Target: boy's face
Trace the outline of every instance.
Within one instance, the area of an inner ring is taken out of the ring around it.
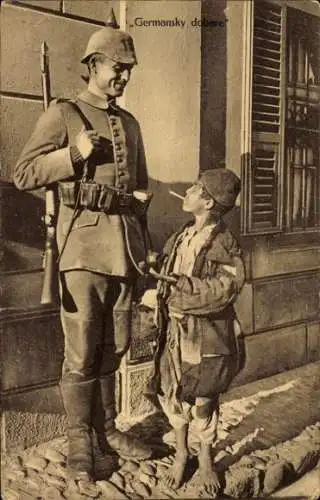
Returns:
[[[213,204],[213,200],[207,199],[203,196],[204,191],[204,187],[201,181],[196,181],[191,187],[186,190],[186,194],[184,199],[182,208],[185,212],[189,212],[195,215],[201,215],[207,212],[211,208]]]

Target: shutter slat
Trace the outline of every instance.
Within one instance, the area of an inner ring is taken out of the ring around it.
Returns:
[[[258,112],[267,113],[278,114],[278,109],[276,105],[265,103],[259,103],[258,101],[256,102],[255,103],[255,107],[257,111]]]
[[[270,68],[269,66],[262,64],[255,63],[253,67],[262,74],[270,74],[270,76],[276,76],[277,79],[281,78],[280,77],[280,73],[278,68]]]
[[[255,62],[254,66],[261,65],[268,69],[269,71],[274,69],[278,71],[280,71],[280,63],[277,59],[273,59],[268,57],[264,55],[260,55],[256,54],[255,58]]]
[[[267,129],[269,133],[277,133],[279,128],[279,125],[277,124],[274,125],[269,122],[264,122],[262,123],[258,121],[255,121],[255,131],[260,132],[265,132],[266,130]]]
[[[254,37],[257,48],[258,47],[259,47],[264,50],[268,53],[273,53],[274,55],[279,54],[280,50],[280,43],[274,42],[267,38],[267,37],[256,36]]]
[[[280,88],[276,86],[267,85],[259,83],[255,83],[254,86],[254,90],[256,90],[256,93],[265,93],[268,95],[274,95],[279,96],[280,94]]]
[[[279,23],[258,15],[256,16],[255,17],[255,25],[260,27],[260,26],[268,28],[269,26],[273,31],[274,29],[278,30],[279,28]]]
[[[256,47],[255,53],[254,56],[263,58],[271,61],[275,63],[280,64],[278,56],[280,56],[279,55],[278,51],[268,51],[265,49],[260,47]]]
[[[275,78],[264,75],[257,73],[256,74],[254,78],[254,84],[262,85],[273,88],[279,88],[280,80],[279,78]]]
[[[279,98],[273,95],[267,94],[260,92],[256,92],[254,96],[253,103],[256,105],[270,105],[278,107],[279,105]]]
[[[269,41],[273,43],[273,42],[279,46],[281,42],[280,37],[280,31],[276,32],[266,28],[258,27],[259,28],[255,28],[254,33],[255,36],[263,40],[267,37]]]

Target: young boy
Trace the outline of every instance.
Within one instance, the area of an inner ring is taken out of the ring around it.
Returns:
[[[205,171],[187,191],[183,203],[183,211],[192,213],[194,220],[179,232],[172,235],[164,247],[161,274],[164,279],[159,280],[157,289],[159,342],[156,358],[154,382],[159,401],[176,434],[176,450],[175,461],[163,479],[170,488],[178,488],[181,484],[188,457],[187,438],[191,419],[201,444],[198,457],[200,477],[207,495],[216,495],[220,487],[218,477],[213,468],[212,443],[216,439],[220,393],[225,392],[237,372],[238,354],[235,328],[237,324],[233,305],[244,283],[244,268],[240,249],[234,237],[225,226],[222,216],[232,208],[240,191],[240,180],[232,171],[221,168]]]

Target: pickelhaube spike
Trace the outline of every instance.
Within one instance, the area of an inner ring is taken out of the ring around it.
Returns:
[[[111,8],[110,14],[105,24],[105,26],[110,27],[115,29],[119,29],[120,27],[118,23],[117,22],[113,8]]]

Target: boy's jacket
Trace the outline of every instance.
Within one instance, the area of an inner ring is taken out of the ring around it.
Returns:
[[[194,341],[201,341],[201,354],[205,356],[214,354],[227,355],[236,355],[237,349],[234,328],[235,313],[233,308],[233,304],[242,288],[245,278],[244,267],[240,249],[236,240],[221,220],[213,229],[196,258],[191,277],[180,276],[176,286],[172,287],[166,284],[161,286],[159,292],[159,299],[169,315],[178,313],[183,315],[183,322],[190,336],[194,337]],[[162,273],[169,274],[172,270],[181,230],[168,240],[163,251],[163,260]]]

